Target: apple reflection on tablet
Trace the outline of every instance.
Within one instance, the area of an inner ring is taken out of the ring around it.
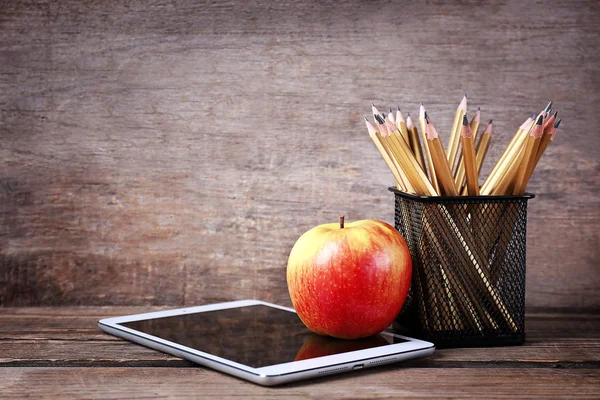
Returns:
[[[295,357],[294,361],[297,361],[348,352],[362,350],[382,346],[389,345],[390,341],[381,335],[377,335],[360,339],[339,339],[327,336],[323,336],[315,334],[311,334],[304,342]]]

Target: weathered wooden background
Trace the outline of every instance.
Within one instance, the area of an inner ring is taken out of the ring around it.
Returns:
[[[349,219],[376,218],[393,221],[393,196],[385,189],[393,180],[365,131],[361,117],[370,113],[369,103],[397,105],[416,114],[419,101],[424,101],[446,141],[456,105],[467,90],[471,109],[481,104],[483,119],[493,118],[496,126],[486,171],[528,113],[539,111],[551,98],[564,121],[558,136],[542,160],[529,188],[539,196],[530,204],[528,245],[527,304],[530,308],[600,310],[599,228],[600,220],[599,167],[600,141],[595,119],[600,106],[600,5],[597,1],[499,2],[464,1],[453,5],[442,2],[338,1],[273,2],[265,0],[230,2],[194,1],[4,1],[0,3],[0,305],[182,305],[251,297],[290,305],[285,282],[286,257],[299,234],[317,224],[334,221],[341,212]]]

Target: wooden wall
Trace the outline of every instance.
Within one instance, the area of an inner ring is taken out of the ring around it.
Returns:
[[[365,131],[362,117],[370,113],[369,103],[400,106],[417,114],[419,101],[424,101],[446,141],[454,111],[465,90],[469,93],[471,110],[481,104],[483,119],[494,118],[495,133],[485,172],[528,113],[537,112],[552,98],[564,122],[554,144],[548,150],[528,188],[538,195],[529,208],[527,305],[531,308],[600,310],[599,230],[600,218],[599,170],[600,142],[594,119],[599,109],[600,5],[593,1],[464,1],[451,5],[444,2],[337,1],[91,1],[4,1],[0,3],[0,305],[185,305],[232,299],[257,298],[290,305],[284,276],[287,255],[298,236],[316,224],[334,221],[341,212],[349,219],[376,218],[393,222],[393,197],[386,189],[393,180]]]

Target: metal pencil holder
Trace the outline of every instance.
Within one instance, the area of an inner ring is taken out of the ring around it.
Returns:
[[[413,261],[413,276],[408,298],[404,307],[397,319],[397,323],[406,328],[414,335],[433,342],[439,347],[466,347],[520,344],[524,342],[527,201],[535,196],[528,193],[522,196],[432,197],[410,195],[390,187],[395,196],[395,226],[406,239]]]

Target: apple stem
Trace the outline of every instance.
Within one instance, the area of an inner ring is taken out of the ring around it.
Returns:
[[[340,229],[343,229],[344,227],[344,220],[345,216],[344,215],[340,215],[339,217]]]

